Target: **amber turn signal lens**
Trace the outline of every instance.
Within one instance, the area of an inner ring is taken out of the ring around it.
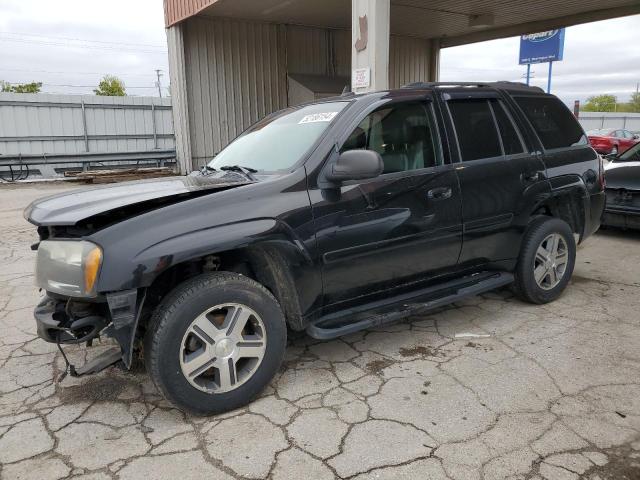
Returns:
[[[84,275],[85,291],[88,293],[93,291],[101,263],[102,257],[102,250],[98,247],[94,247],[87,255],[85,261]]]

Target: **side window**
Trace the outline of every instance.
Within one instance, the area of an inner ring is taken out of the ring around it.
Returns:
[[[378,152],[382,157],[384,164],[384,173],[392,173],[432,167],[441,164],[441,149],[436,124],[429,108],[421,102],[408,102],[382,107],[372,112],[364,118],[343,144],[341,151],[356,149],[368,149]]]
[[[568,108],[559,100],[553,97],[531,96],[517,96],[513,98],[523,111],[546,149],[563,148],[588,144],[587,138],[579,124]]]
[[[501,156],[502,152],[494,118],[489,103],[486,99],[466,99],[462,100],[448,100],[448,105],[455,128],[462,158],[465,161]]]
[[[502,102],[496,99],[491,99],[490,101],[498,126],[500,134],[505,155],[510,155],[522,153],[525,151],[521,136],[504,106]]]
[[[624,132],[623,130],[624,136],[627,139],[632,139],[634,138],[632,133],[628,131],[625,130]]]
[[[616,130],[614,133],[614,137],[619,138],[624,138],[624,135],[622,130]]]

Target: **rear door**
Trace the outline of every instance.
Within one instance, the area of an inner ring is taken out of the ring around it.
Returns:
[[[545,188],[545,166],[537,152],[527,147],[520,129],[515,125],[509,107],[496,91],[476,91],[444,94],[459,158],[457,170],[463,198],[463,246],[460,259],[461,264],[475,264],[512,259],[518,255],[524,219],[532,191]]]

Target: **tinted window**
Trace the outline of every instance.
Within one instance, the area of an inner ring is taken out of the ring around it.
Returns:
[[[550,149],[582,145],[587,145],[588,141],[576,119],[567,107],[557,98],[536,96],[538,97],[515,97],[515,100],[522,109],[524,113],[529,120],[545,148]]]
[[[384,163],[384,173],[391,173],[430,167],[440,164],[440,151],[437,133],[432,115],[426,105],[416,102],[408,102],[383,107],[376,110],[365,117],[347,139],[343,145],[342,151],[357,149],[367,149],[377,151],[381,156]]]
[[[633,134],[630,132],[625,130],[624,132],[623,130],[624,136],[624,137],[628,139],[632,139],[633,138]]]
[[[490,102],[494,112],[499,129],[505,155],[509,155],[523,153],[524,149],[520,134],[519,134],[514,125],[512,120],[506,111],[501,101],[493,99]]]
[[[466,100],[450,100],[448,104],[456,131],[462,160],[467,161],[498,156],[502,155],[498,134],[491,110],[487,99]]]

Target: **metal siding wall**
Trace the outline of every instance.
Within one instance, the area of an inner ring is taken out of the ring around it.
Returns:
[[[391,35],[390,39],[389,84],[389,88],[398,88],[408,83],[419,81],[428,81],[430,48],[430,41],[417,38]]]
[[[625,129],[635,133],[640,133],[640,113],[598,112],[580,112],[579,121],[585,131],[604,128],[619,129]]]
[[[335,76],[349,76],[351,69],[351,51],[350,47],[351,35],[350,30],[340,30],[286,25],[287,37],[287,69],[289,73]]]
[[[285,107],[287,103],[286,78],[286,43],[284,26],[213,18],[196,17],[186,21],[184,38],[187,92],[192,155],[194,168],[203,165],[252,123],[272,112]]]
[[[0,154],[82,153],[86,151],[81,104],[85,102],[85,107],[89,152],[111,152],[144,151],[154,149],[152,113],[155,113],[157,140],[159,149],[174,147],[171,99],[147,97],[110,97],[66,95],[0,93]],[[151,111],[151,104],[162,107]],[[28,137],[61,137],[41,139]],[[149,138],[134,138],[142,135]]]

